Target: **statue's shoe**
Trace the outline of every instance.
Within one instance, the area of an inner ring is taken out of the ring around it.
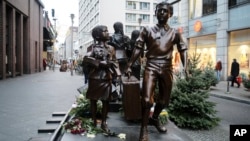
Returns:
[[[154,125],[159,132],[162,133],[166,133],[167,131],[166,127],[162,125],[161,124],[158,119],[155,119],[151,117],[149,119],[149,123],[150,125]]]
[[[101,125],[101,129],[106,133],[109,134],[110,133],[110,129],[108,127],[106,123],[102,123]]]
[[[148,132],[147,127],[141,127],[140,136],[139,141],[149,141],[148,138]]]

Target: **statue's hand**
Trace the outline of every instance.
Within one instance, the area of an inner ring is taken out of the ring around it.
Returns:
[[[111,67],[112,64],[106,61],[100,61],[100,65],[99,63],[100,67],[107,68]]]
[[[132,72],[130,67],[128,67],[125,71],[125,75],[128,76],[129,79],[131,75],[131,71]]]

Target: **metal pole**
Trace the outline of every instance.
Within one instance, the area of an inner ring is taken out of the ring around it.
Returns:
[[[139,28],[139,30],[141,30],[141,26],[142,18],[138,18]]]
[[[71,28],[71,67],[70,65],[71,69],[70,67],[71,75],[72,77],[73,75],[73,26],[74,20],[73,22],[74,16],[74,14],[72,14],[70,15],[72,23]]]
[[[230,94],[229,87],[229,81],[230,81],[228,77],[227,84],[227,90],[226,94]]]
[[[52,67],[54,73],[55,69],[55,44],[57,36],[56,25],[56,20],[58,19],[54,18],[53,21],[54,19],[54,26],[55,30],[54,28],[55,32],[55,37],[53,47],[53,59],[52,62],[53,60],[52,64],[53,66]]]

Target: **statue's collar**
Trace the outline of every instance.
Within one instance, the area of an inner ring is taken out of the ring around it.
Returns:
[[[157,23],[154,27],[156,31],[159,31],[162,26],[165,30],[166,31],[168,31],[170,27],[169,26],[168,24],[163,25],[163,26],[158,24]]]

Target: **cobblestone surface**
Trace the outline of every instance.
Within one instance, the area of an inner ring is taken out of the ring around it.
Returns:
[[[218,126],[214,128],[209,130],[195,130],[179,129],[182,131],[190,137],[195,141],[229,141],[229,131],[227,131],[220,126]]]

